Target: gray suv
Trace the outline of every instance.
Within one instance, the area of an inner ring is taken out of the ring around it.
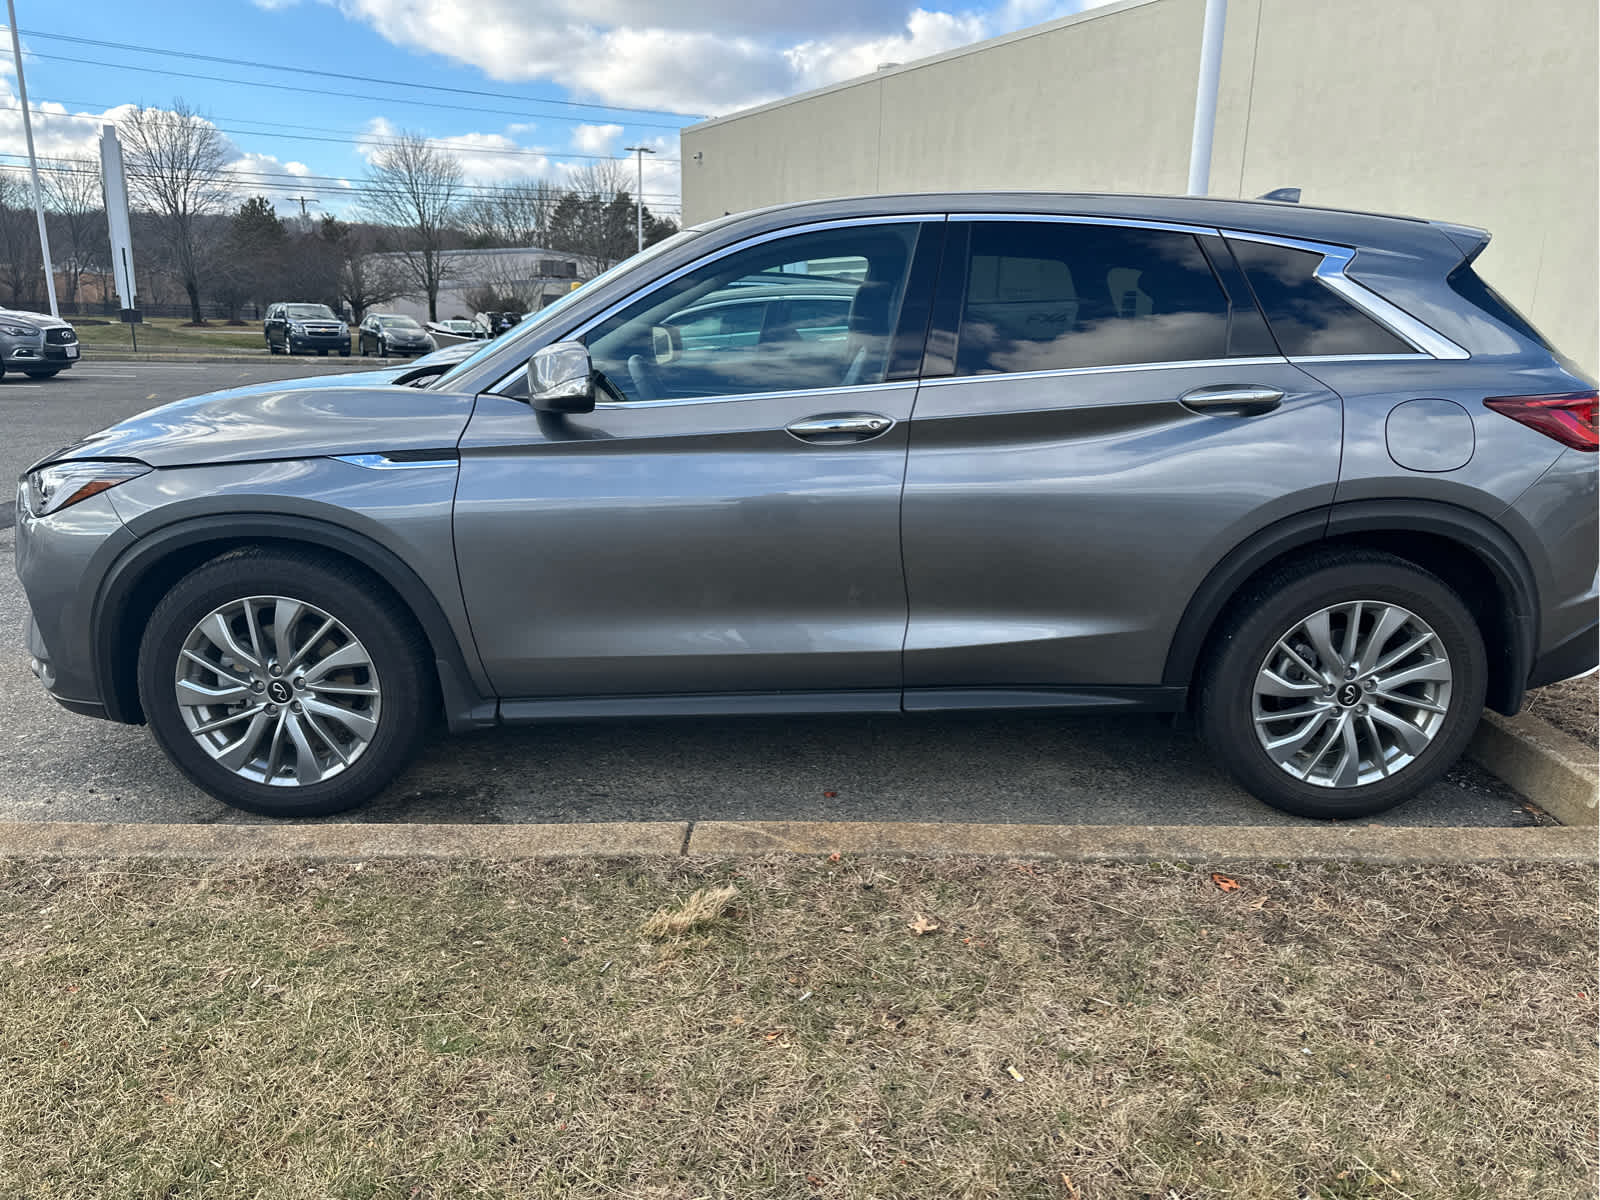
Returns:
[[[228,804],[283,817],[336,812],[367,800],[396,776],[439,709],[452,730],[572,718],[1007,709],[1191,711],[1218,760],[1263,801],[1298,814],[1347,818],[1384,809],[1438,778],[1464,749],[1483,706],[1514,714],[1526,691],[1596,665],[1596,387],[1485,285],[1470,266],[1489,236],[1466,226],[1265,203],[1146,197],[962,194],[838,200],[768,209],[691,228],[610,271],[472,355],[428,389],[276,383],[193,398],[121,423],[41,461],[22,480],[16,555],[33,613],[27,642],[43,686],[72,711],[148,725],[179,769]],[[842,319],[767,312],[754,338],[693,338],[681,318],[797,278],[849,301]]]

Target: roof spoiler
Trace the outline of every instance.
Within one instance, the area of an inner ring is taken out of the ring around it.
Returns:
[[[1491,234],[1483,229],[1462,224],[1436,221],[1430,222],[1445,235],[1463,254],[1462,265],[1471,264],[1488,245],[1491,239]]]

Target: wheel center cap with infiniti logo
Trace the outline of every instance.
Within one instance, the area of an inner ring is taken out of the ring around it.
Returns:
[[[276,704],[286,704],[291,700],[292,694],[290,687],[281,680],[274,680],[269,683],[267,691],[270,699]]]
[[[1354,707],[1362,698],[1362,690],[1360,686],[1354,683],[1347,683],[1338,690],[1337,697],[1339,703],[1346,707]]]

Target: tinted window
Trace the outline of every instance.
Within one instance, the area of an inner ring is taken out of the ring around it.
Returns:
[[[1470,265],[1462,264],[1447,277],[1448,285],[1466,301],[1498,322],[1545,349],[1554,352],[1554,347],[1507,301],[1502,297],[1475,272]]]
[[[1415,354],[1415,349],[1313,277],[1324,256],[1317,253],[1238,239],[1228,241],[1261,306],[1282,352],[1290,356],[1386,354]]]
[[[883,381],[919,227],[908,222],[819,231],[764,243],[712,261],[648,293],[592,330],[585,339],[605,385],[616,398],[632,401],[748,394],[870,384]],[[819,326],[818,311],[796,307],[820,288],[838,296],[832,326]]]
[[[320,304],[296,304],[285,306],[284,315],[291,319],[335,319],[335,315],[328,306]]]
[[[956,359],[956,374],[969,375],[1217,358],[1226,357],[1229,304],[1194,236],[1182,233],[1070,223],[1064,222],[972,222]]]

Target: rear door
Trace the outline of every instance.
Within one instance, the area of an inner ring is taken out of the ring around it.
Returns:
[[[592,414],[558,415],[530,411],[521,375],[480,398],[461,442],[455,530],[461,580],[480,654],[500,696],[531,699],[731,693],[854,693],[851,706],[898,708],[907,613],[899,526],[905,447],[943,223],[896,218],[793,232],[716,254],[653,286],[576,335],[588,344],[603,394]],[[686,349],[682,316],[798,276],[825,276],[852,298],[843,337],[820,339],[762,320],[759,338]]]
[[[910,614],[905,659],[907,708],[984,702],[982,690],[1032,691],[1046,702],[1052,688],[1159,685],[1176,622],[1206,573],[1248,534],[1279,518],[1330,505],[1340,464],[1340,398],[1281,357],[1222,239],[1210,231],[1065,218],[951,218],[922,385],[914,410],[902,522]]]

